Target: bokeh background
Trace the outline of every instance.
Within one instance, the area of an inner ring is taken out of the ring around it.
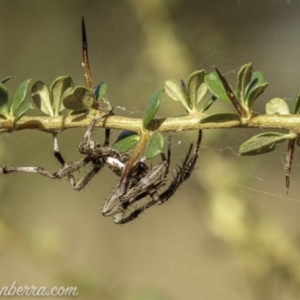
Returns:
[[[73,191],[66,180],[54,181],[32,174],[18,174],[0,177],[0,286],[10,286],[15,280],[17,285],[54,286],[78,286],[80,299],[139,299],[143,300],[212,299],[300,299],[300,266],[299,229],[300,204],[299,193],[299,152],[296,151],[289,196],[285,194],[284,168],[286,145],[267,155],[255,157],[239,157],[237,153],[238,145],[261,130],[233,130],[205,131],[197,167],[192,176],[168,203],[148,211],[137,220],[124,226],[115,226],[111,219],[102,217],[101,208],[118,179],[108,170],[104,170],[81,192]],[[291,103],[300,88],[300,2],[296,0],[128,0],[124,1],[110,0],[51,0],[0,0],[1,45],[0,50],[1,78],[16,74],[16,79],[6,84],[11,95],[22,81],[28,78],[44,81],[48,86],[58,76],[71,75],[76,85],[84,83],[81,65],[81,16],[85,16],[89,45],[89,54],[94,82],[105,81],[109,86],[108,96],[118,115],[140,118],[150,96],[169,78],[186,79],[193,71],[204,68],[210,72],[215,64],[233,83],[239,66],[252,61],[255,69],[261,71],[270,85],[255,106],[256,112],[263,112],[265,103],[274,97],[282,97]],[[0,165],[41,166],[55,172],[60,166],[53,157],[52,136],[42,132],[25,131],[0,135]],[[85,130],[78,129],[65,131],[59,135],[60,148],[69,163],[78,159],[77,147]],[[197,132],[172,133],[172,169],[182,160],[190,142],[196,140]],[[157,116],[162,117],[184,114],[181,106],[165,96]],[[99,129],[94,132],[95,139],[102,143],[104,131]],[[215,103],[213,110],[230,109],[225,104]],[[112,132],[112,141],[119,132]],[[29,113],[36,115],[40,113],[36,110]]]

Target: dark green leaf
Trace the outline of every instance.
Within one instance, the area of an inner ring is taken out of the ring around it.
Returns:
[[[28,86],[31,80],[32,79],[27,79],[18,87],[16,92],[13,98],[10,109],[10,113],[13,114],[20,106],[24,101],[26,96]]]
[[[162,152],[164,147],[164,139],[162,134],[158,132],[151,134],[146,147],[145,152],[146,159],[150,159],[154,157]]]
[[[15,117],[13,123],[13,128],[15,131],[17,123],[23,115],[24,115],[27,110],[35,108],[32,105],[32,103],[27,103],[22,107],[21,107],[19,111],[15,114]]]
[[[96,97],[97,101],[99,101],[104,97],[107,92],[107,84],[103,82],[101,82],[101,83],[97,85],[94,91],[95,99]]]
[[[154,118],[158,109],[160,104],[160,100],[162,95],[163,90],[159,90],[153,94],[147,105],[143,118],[143,127],[146,128],[147,128],[149,124]]]
[[[71,77],[69,76],[62,76],[54,80],[50,87],[50,99],[53,110],[55,116],[58,116],[60,113],[64,108],[62,101],[63,100],[63,96],[66,90],[70,88],[73,88],[73,82]]]
[[[256,84],[260,84],[264,82],[264,78],[263,74],[259,71],[256,71],[252,73],[251,83],[250,84],[249,88],[251,88],[252,81],[254,81],[255,79],[256,83]]]
[[[289,107],[285,100],[284,100],[280,98],[275,98],[266,103],[266,113],[269,114],[280,114],[282,115],[286,114],[290,114]]]
[[[257,71],[255,72],[253,72],[252,75],[250,84],[248,85],[245,97],[248,97],[249,92],[257,85],[259,85],[263,83],[264,82],[264,78],[261,72]]]
[[[184,89],[182,89],[182,86],[174,79],[170,79],[172,80],[167,80],[164,85],[164,88],[168,96],[172,99],[176,101],[180,101],[183,105],[187,111],[190,111],[191,110],[190,103],[189,103],[187,95]]]
[[[9,76],[1,80],[1,84],[2,82],[3,84],[10,80],[11,79],[15,78],[16,77],[12,75],[10,76]]]
[[[51,105],[49,92],[48,89],[44,83],[40,81],[38,81],[32,86],[31,90],[31,94],[33,101],[35,104],[41,111],[47,115],[53,116],[54,114],[53,109]]]
[[[64,93],[63,98],[63,103],[65,107],[66,108],[72,110],[81,110],[90,109],[94,101],[94,97],[92,93],[87,87],[83,86],[78,86],[71,92]]]
[[[227,94],[223,85],[219,78],[218,74],[215,72],[211,72],[210,74],[206,75],[204,79],[207,86],[211,93],[219,99],[227,102],[231,102],[231,101],[227,95]]]
[[[245,98],[247,87],[249,84],[251,80],[252,74],[252,63],[248,63],[241,67],[238,73],[237,78],[237,84],[236,89],[237,93],[237,97],[243,104]]]
[[[119,139],[119,137],[116,142],[113,144],[112,148],[116,150],[121,154],[127,152],[133,148],[137,143],[140,137],[135,133],[128,135],[126,137],[126,134],[123,138]]]
[[[297,114],[299,114],[300,110],[300,91],[299,91],[294,101],[293,106],[292,113]]]
[[[265,81],[264,83],[257,85],[251,90],[247,97],[247,104],[250,109],[253,105],[254,101],[264,92],[268,85],[267,81],[266,83]]]
[[[216,112],[218,113],[213,113],[202,118],[201,118],[200,122],[201,124],[206,123],[216,123],[225,122],[236,121],[240,121],[240,120],[239,116],[235,113],[227,112]]]
[[[207,87],[204,81],[204,77],[206,74],[205,70],[198,70],[200,71],[193,72],[190,76],[188,82],[188,94],[192,108],[193,109],[195,109],[197,105],[201,100],[204,96],[207,90]]]
[[[133,135],[137,135],[137,132],[128,130],[123,130],[118,136],[115,142],[115,143],[125,138]]]
[[[0,114],[6,117],[7,115],[8,117],[8,93],[6,88],[0,81]]]
[[[278,145],[286,140],[287,139],[292,137],[288,134],[284,134],[276,132],[266,132],[255,136],[250,139],[242,144],[239,149],[239,154],[244,155],[257,155],[267,153],[275,150]]]

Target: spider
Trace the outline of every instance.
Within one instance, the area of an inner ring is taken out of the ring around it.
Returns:
[[[52,173],[41,167],[6,167],[0,168],[0,173],[7,174],[20,172],[33,173],[37,173],[52,179],[60,179],[64,177],[67,177],[73,189],[78,190],[78,191],[84,188],[98,172],[102,169],[104,165],[108,166],[117,176],[121,176],[123,168],[123,164],[129,160],[130,156],[128,153],[120,154],[115,150],[108,147],[110,134],[110,129],[105,129],[105,140],[103,146],[95,142],[91,137],[92,132],[96,124],[102,117],[93,119],[82,139],[78,147],[79,153],[84,154],[84,157],[68,166],[58,149],[58,145],[56,136],[54,136],[54,155],[60,163],[62,167],[59,171]],[[76,182],[75,178],[73,175],[74,172],[80,169],[91,162],[92,167],[89,172],[78,181]]]
[[[171,155],[171,143],[169,139],[167,158],[164,153],[161,153],[162,162],[150,170],[145,164],[144,162],[140,161],[131,169],[124,181],[115,188],[105,204],[101,213],[105,216],[113,216],[114,222],[117,224],[124,224],[133,220],[139,216],[139,214],[156,204],[160,205],[166,202],[176,191],[182,183],[190,177],[198,158],[202,136],[202,131],[199,129],[198,139],[192,157],[191,155],[193,144],[190,145],[188,152],[181,166],[177,165],[176,173],[171,183],[167,189],[160,194],[159,189],[166,185],[167,176],[169,172],[170,159]],[[128,213],[127,212],[129,206],[146,196],[150,196],[150,200],[140,207]]]
[[[175,193],[177,189],[185,180],[189,178],[197,160],[199,151],[202,133],[200,129],[198,140],[193,154],[191,157],[192,143],[181,167],[177,166],[176,173],[169,187],[163,193],[159,194],[159,189],[165,185],[169,171],[170,158],[171,154],[171,144],[169,139],[168,151],[167,156],[161,152],[162,163],[150,169],[141,159],[135,164],[121,184],[118,184],[106,202],[102,210],[103,216],[113,216],[113,219],[116,224],[123,224],[131,221],[138,217],[138,215],[155,204],[163,204]],[[82,139],[78,148],[78,152],[86,156],[70,165],[67,165],[59,150],[56,136],[54,136],[54,155],[60,163],[62,167],[59,171],[52,173],[41,167],[6,167],[0,168],[0,173],[7,174],[21,172],[32,173],[36,173],[52,179],[59,179],[67,177],[73,189],[78,190],[83,189],[100,170],[106,165],[120,178],[126,164],[130,158],[130,153],[119,154],[116,150],[109,147],[110,129],[105,129],[105,140],[103,146],[97,143],[91,138],[91,134],[96,124],[102,117],[93,119]],[[88,173],[76,182],[73,173],[89,163],[93,166]],[[150,200],[142,206],[128,213],[129,207],[133,204],[146,196],[150,196]]]

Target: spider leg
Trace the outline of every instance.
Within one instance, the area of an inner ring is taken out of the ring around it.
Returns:
[[[93,119],[87,129],[79,145],[78,150],[80,153],[89,155],[94,153],[93,152],[92,150],[96,149],[99,145],[93,140],[91,138],[92,131],[93,131],[98,121],[113,114],[112,110],[111,112],[103,116],[96,118]],[[104,147],[108,147],[109,143],[110,131],[110,129],[105,129],[105,140],[103,148]]]
[[[91,134],[97,122],[103,117],[111,115],[113,112],[109,112],[108,114],[99,118],[93,119],[79,145],[79,152],[86,155],[85,157],[72,164],[68,165],[65,161],[59,150],[57,138],[56,134],[53,135],[54,141],[54,157],[58,160],[62,167],[59,171],[52,173],[40,167],[6,167],[0,168],[0,174],[7,174],[19,172],[36,173],[52,179],[60,179],[64,177],[67,177],[73,189],[78,190],[83,189],[86,185],[102,168],[106,164],[110,157],[116,161],[120,160],[125,161],[129,159],[125,155],[121,156],[118,152],[108,147],[109,143],[110,129],[105,129],[105,137],[104,146],[101,146],[91,139]],[[92,169],[76,183],[73,173],[89,163],[92,163]],[[110,163],[110,167],[114,169],[114,173],[119,174],[123,169],[115,164]],[[123,165],[121,161],[119,165]]]
[[[40,167],[15,167],[11,166],[13,167],[6,167],[0,168],[0,173],[7,174],[19,172],[33,173],[37,173],[43,176],[54,179],[63,177],[68,175],[68,173],[62,176],[57,176],[56,174],[58,173],[52,173]],[[58,149],[57,135],[55,134],[53,135],[54,141],[54,155],[60,163],[63,168],[67,167],[66,163]]]
[[[73,189],[78,190],[83,189],[86,185],[101,169],[104,165],[103,161],[98,161],[95,163],[92,162],[93,166],[91,170],[77,182],[72,174],[75,170],[76,171],[81,168],[91,161],[91,157],[87,156],[82,159],[68,166],[63,168],[57,172],[53,173],[46,170],[41,167],[6,167],[0,168],[0,173],[7,174],[20,172],[31,173],[36,173],[49,178],[54,179],[60,179],[67,176],[70,183]]]
[[[106,128],[105,131],[105,139],[104,146],[107,147],[109,146],[110,133],[110,129]]]
[[[120,198],[121,204],[113,209],[114,219],[114,223],[119,224],[126,223],[135,218],[140,214],[139,210],[144,210],[153,205],[157,203],[159,196],[158,191],[165,183],[166,178],[169,172],[169,168],[171,156],[171,137],[169,134],[168,141],[168,145],[167,158],[164,152],[161,152],[161,157],[162,161],[159,165],[148,172],[142,179]],[[124,217],[125,212],[128,207],[148,195],[153,199],[140,208],[135,210],[125,218]],[[128,177],[130,178],[130,174]]]
[[[163,204],[165,202],[174,194],[181,184],[185,181],[190,177],[198,158],[199,154],[200,146],[202,138],[202,130],[199,130],[198,139],[195,147],[193,156],[191,158],[190,156],[193,145],[192,143],[190,147],[188,153],[185,158],[181,167],[179,165],[176,171],[176,175],[168,189],[160,195],[159,204]]]
[[[165,174],[166,177],[169,172],[169,170],[171,155],[171,135],[169,135],[168,138],[168,145],[167,158],[164,152],[161,152],[161,157],[162,161],[166,161],[167,162],[167,166]]]
[[[59,150],[57,136],[57,134],[53,134],[54,150],[54,155],[57,160],[58,160],[62,167],[66,167],[67,165]]]
[[[120,213],[116,214],[114,218],[114,222],[117,224],[125,224],[135,219],[143,212],[147,209],[151,207],[156,204],[157,204],[157,201],[153,200],[151,200],[144,205],[136,209],[128,215],[125,217],[124,218],[124,213]]]
[[[37,173],[49,178],[55,179],[57,178],[56,176],[40,167],[15,167],[11,166],[13,167],[6,167],[0,168],[0,174],[8,174],[20,172],[31,173]]]
[[[85,187],[97,173],[101,170],[104,165],[103,163],[96,163],[98,164],[93,164],[93,166],[91,170],[76,183],[74,176],[71,176],[71,178],[70,182],[73,188],[74,189],[78,191],[79,191]]]
[[[67,169],[68,167],[68,166],[65,161],[59,150],[58,143],[57,134],[53,134],[54,144],[54,155],[57,160],[58,160],[61,165],[63,169]],[[72,173],[70,172],[65,174],[68,176],[68,180],[70,183],[72,187],[73,185],[73,181],[74,183],[75,179]]]
[[[100,118],[96,118],[92,120],[85,133],[78,147],[78,151],[82,154],[87,154],[87,155],[91,154],[89,150],[93,150],[96,148],[96,144],[95,141],[92,140],[91,137],[92,132]]]
[[[88,183],[101,169],[104,165],[103,161],[98,159],[93,161],[93,157],[91,156],[87,156],[68,166],[62,156],[58,148],[58,144],[56,135],[54,135],[54,155],[61,164],[63,168],[57,172],[52,174],[57,178],[61,178],[67,176],[70,183],[73,189],[78,190],[78,191],[84,188]],[[74,176],[73,173],[74,172],[78,170],[90,162],[92,162],[93,166],[91,170],[77,182],[76,181]]]
[[[98,173],[103,166],[103,162],[100,167],[100,164],[95,164],[91,170],[83,177],[76,183],[75,176],[74,178],[73,172],[76,171],[90,162],[92,159],[91,157],[87,156],[69,166],[66,163],[59,150],[58,146],[57,135],[53,135],[54,139],[54,155],[61,164],[62,165],[62,169],[57,172],[53,174],[56,178],[61,178],[67,176],[70,183],[73,189],[78,190],[78,191],[84,188],[94,175]]]
[[[157,202],[159,196],[158,192],[159,188],[165,185],[165,180],[169,171],[169,167],[171,154],[171,136],[169,136],[169,142],[167,156],[162,151],[161,156],[162,161],[160,164],[149,171],[148,167],[142,162],[135,165],[126,178],[120,185],[115,188],[108,200],[105,204],[102,213],[105,216],[109,216],[114,215],[114,222],[119,223],[122,219],[128,207],[148,195]]]
[[[143,212],[147,209],[158,203],[161,204],[165,203],[176,191],[181,184],[190,177],[198,158],[202,136],[202,132],[203,131],[199,130],[198,139],[195,148],[194,153],[192,157],[190,157],[193,145],[192,143],[190,147],[181,167],[179,165],[176,171],[176,175],[167,190],[157,197],[153,197],[150,193],[151,200],[142,206],[136,209],[125,217],[124,216],[125,212],[118,212],[115,216],[114,221],[118,224],[124,224],[129,222],[135,219]],[[136,201],[131,201],[133,202],[129,204],[131,204]]]
[[[152,198],[156,199],[158,196],[157,190],[165,184],[166,178],[169,172],[169,168],[171,156],[171,137],[169,134],[169,139],[167,157],[163,151],[161,154],[162,162],[147,173],[147,176],[145,176],[129,191],[122,198],[121,202],[129,200],[128,206],[130,205],[146,196],[143,194],[147,193]]]
[[[113,215],[121,210],[123,210],[122,205],[115,205],[115,203],[121,202],[125,202],[128,200],[127,197],[132,198],[130,193],[129,197],[127,194],[128,189],[130,191],[135,187],[136,187],[141,180],[148,172],[148,168],[144,162],[138,162],[130,171],[126,178],[124,179],[122,183],[115,187],[115,188],[104,205],[102,212],[103,216],[109,216]],[[123,197],[126,197],[124,200]]]
[[[104,146],[99,145],[91,139],[91,135],[94,128],[97,123],[104,116],[97,118],[93,119],[86,132],[79,146],[79,152],[83,154],[89,154],[83,158],[69,166],[65,162],[58,149],[58,144],[56,139],[54,144],[55,146],[54,153],[55,151],[55,156],[59,161],[62,164],[63,168],[53,175],[59,178],[67,176],[72,188],[76,190],[80,190],[84,188],[88,183],[102,168],[106,162],[106,159],[103,159],[103,156],[114,155],[118,157],[119,154],[115,151],[109,148],[108,149],[110,133],[110,129],[105,129],[105,137]],[[90,162],[92,162],[93,167],[88,173],[77,182],[76,181],[72,173],[76,171]]]

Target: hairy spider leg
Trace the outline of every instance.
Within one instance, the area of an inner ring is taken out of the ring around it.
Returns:
[[[95,141],[91,139],[91,135],[94,128],[97,123],[102,117],[100,117],[92,120],[92,121],[88,127],[86,132],[84,136],[79,145],[78,150],[81,154],[86,154],[87,156],[83,158],[69,166],[67,166],[59,151],[55,151],[55,157],[62,163],[63,161],[63,169],[59,170],[55,175],[59,178],[67,176],[72,188],[79,191],[85,187],[100,170],[101,170],[105,163],[102,156],[101,147]],[[92,169],[84,176],[76,182],[73,172],[78,170],[90,162],[92,163]],[[110,129],[105,129],[105,137],[104,146],[105,148],[109,146]],[[56,146],[54,150],[58,150],[58,142],[55,143]]]
[[[133,173],[135,172],[134,168],[130,172],[125,180],[114,191],[103,209],[103,215],[114,215],[114,221],[117,225],[123,219],[125,214],[128,207],[139,200],[149,195],[156,202],[159,196],[158,189],[165,185],[166,178],[168,174],[171,156],[171,137],[169,134],[169,139],[167,157],[164,152],[161,153],[161,157],[162,161],[159,165],[149,170],[141,176],[137,183],[130,188],[126,186],[128,182],[132,182]],[[121,202],[119,205],[115,206],[115,202]]]
[[[202,130],[199,130],[198,139],[195,147],[193,156],[191,158],[190,156],[193,145],[192,143],[190,147],[188,153],[185,158],[182,164],[182,166],[177,166],[176,173],[176,175],[173,180],[171,184],[167,190],[161,194],[159,202],[159,204],[162,204],[168,200],[176,191],[182,183],[188,179],[191,175],[192,171],[193,171],[199,155],[201,141],[202,139]]]
[[[59,150],[58,145],[57,138],[54,134],[54,155],[60,163],[62,167],[59,171],[52,173],[48,171],[41,167],[6,167],[0,168],[0,173],[7,174],[19,172],[36,173],[49,178],[54,179],[60,179],[67,176],[70,183],[73,189],[78,190],[83,189],[86,185],[101,169],[105,163],[103,156],[107,156],[111,154],[118,156],[120,155],[114,150],[108,148],[110,131],[108,128],[105,132],[105,137],[104,148],[91,139],[91,133],[94,128],[96,124],[102,117],[93,119],[79,145],[79,152],[86,155],[85,157],[69,165],[67,165],[64,159]],[[73,173],[88,164],[88,163],[92,163],[92,169],[83,177],[76,183]]]
[[[122,183],[117,185],[113,191],[104,205],[102,212],[103,216],[110,216],[115,214],[122,210],[117,203],[121,202],[121,198],[126,194],[129,189],[130,191],[132,187],[136,186],[141,179],[146,175],[148,174],[149,170],[148,166],[144,163],[144,162],[140,161],[133,166],[127,176],[122,182]]]
[[[182,166],[178,166],[176,170],[176,175],[173,179],[171,184],[166,191],[161,194],[158,199],[153,199],[142,206],[136,209],[131,213],[129,215],[118,220],[118,224],[124,224],[131,221],[135,219],[143,212],[147,209],[158,203],[161,204],[165,203],[176,191],[182,183],[190,177],[198,158],[199,154],[200,146],[202,138],[202,132],[203,131],[199,130],[198,138],[194,153],[192,157],[190,157],[192,148],[193,148],[193,144],[191,144],[188,152],[182,164]]]

